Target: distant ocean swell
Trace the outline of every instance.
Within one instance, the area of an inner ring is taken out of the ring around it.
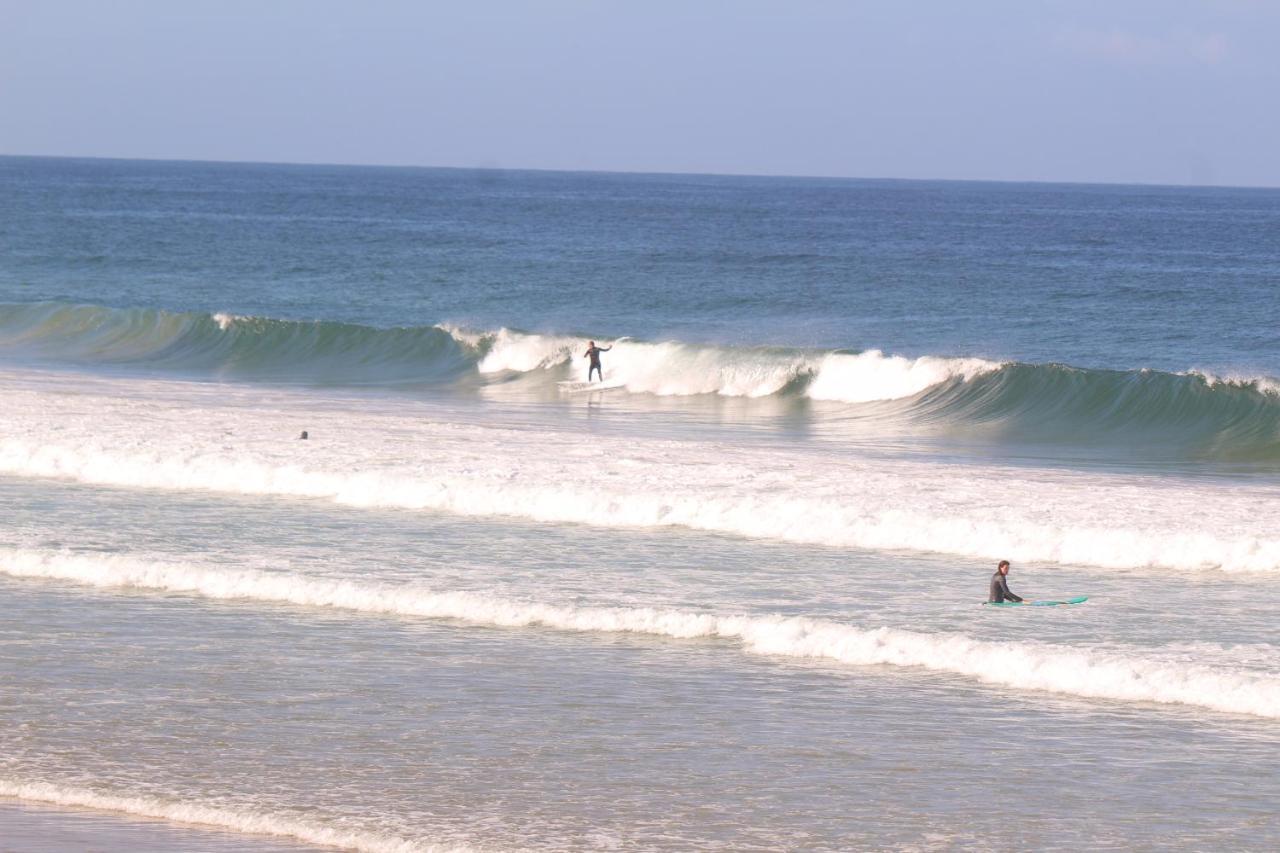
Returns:
[[[1112,371],[1048,364],[1000,363],[978,358],[931,356],[911,358],[871,350],[856,352],[599,339],[613,348],[605,357],[608,384],[632,393],[671,397],[710,395],[746,398],[774,397],[811,402],[838,416],[843,403],[852,417],[940,429],[981,427],[1001,435],[1030,439],[1115,440],[1162,444],[1180,452],[1225,459],[1280,459],[1280,379],[1264,376],[1219,376],[1204,372]],[[9,357],[79,364],[108,364],[229,379],[345,385],[432,385],[516,383],[554,395],[557,381],[586,379],[585,337],[527,333],[509,329],[476,331],[445,325],[385,329],[328,321],[309,322],[229,315],[40,303],[0,306],[0,351]]]
[[[437,591],[417,585],[397,585],[313,577],[290,572],[269,572],[140,559],[126,555],[84,555],[55,551],[8,549],[0,551],[0,571],[12,577],[62,580],[107,589],[174,592],[214,599],[341,609],[365,613],[453,620],[496,627],[530,627],[582,633],[622,632],[662,637],[732,640],[746,653],[778,657],[826,660],[844,665],[916,668],[962,676],[986,684],[1105,700],[1183,705],[1268,718],[1280,718],[1280,678],[1239,667],[1200,665],[1113,650],[1029,642],[993,643],[954,633],[933,633],[887,628],[867,628],[821,619],[760,615],[728,615],[660,608],[569,605],[536,602],[482,593]],[[283,834],[307,837],[291,828]]]

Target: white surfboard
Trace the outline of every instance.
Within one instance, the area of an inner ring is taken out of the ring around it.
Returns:
[[[559,388],[562,393],[577,393],[603,391],[624,387],[622,382],[602,382],[598,381],[594,382],[576,381],[562,381],[557,383]]]

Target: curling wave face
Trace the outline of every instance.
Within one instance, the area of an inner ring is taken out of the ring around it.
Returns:
[[[455,338],[437,327],[379,329],[353,324],[325,321],[312,322],[192,312],[176,313],[153,309],[117,309],[98,306],[42,303],[0,306],[0,351],[12,356],[75,364],[107,364],[224,378],[359,385],[439,381],[455,378],[471,368],[472,359]]]
[[[1280,380],[1264,376],[1087,369],[1055,364],[1002,363],[974,357],[898,356],[873,349],[860,352],[597,339],[611,348],[604,364],[609,387],[633,394],[666,398],[723,397],[785,400],[817,417],[853,420],[888,430],[959,431],[998,440],[1120,444],[1146,451],[1156,447],[1177,458],[1280,462]],[[554,398],[558,381],[586,381],[585,336],[537,334],[510,329],[480,331],[445,325],[382,329],[355,324],[43,303],[0,306],[0,352],[8,357],[78,364],[108,364],[226,379],[357,386],[516,387]]]

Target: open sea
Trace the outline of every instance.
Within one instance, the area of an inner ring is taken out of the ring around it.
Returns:
[[[607,174],[1,158],[0,182],[0,850],[360,850],[1274,850],[1280,847],[1280,190]],[[998,559],[1011,559],[1010,587],[1028,598],[1090,597],[1075,607],[982,607]],[[604,380],[587,387],[586,341],[602,344]]]

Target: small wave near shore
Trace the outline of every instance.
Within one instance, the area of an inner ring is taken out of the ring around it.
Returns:
[[[920,669],[961,676],[986,684],[1093,699],[1193,706],[1228,713],[1280,719],[1280,680],[1269,674],[1174,662],[1119,651],[1033,642],[994,643],[951,632],[936,633],[883,627],[869,628],[824,619],[773,615],[720,614],[667,608],[570,605],[525,600],[480,592],[440,591],[417,585],[310,577],[303,574],[156,561],[124,555],[85,556],[65,552],[0,549],[0,571],[11,577],[68,581],[102,589],[162,591],[212,599],[339,609],[368,614],[445,619],[482,626],[547,629],[578,633],[627,633],[678,639],[732,640],[745,653],[783,658],[823,660],[846,665]]]
[[[132,793],[121,793],[84,786],[0,777],[0,796],[44,804],[109,812],[254,835],[293,840],[363,853],[465,853],[469,848],[445,844],[423,843],[374,832],[363,832],[261,811],[231,808],[219,805]]]

